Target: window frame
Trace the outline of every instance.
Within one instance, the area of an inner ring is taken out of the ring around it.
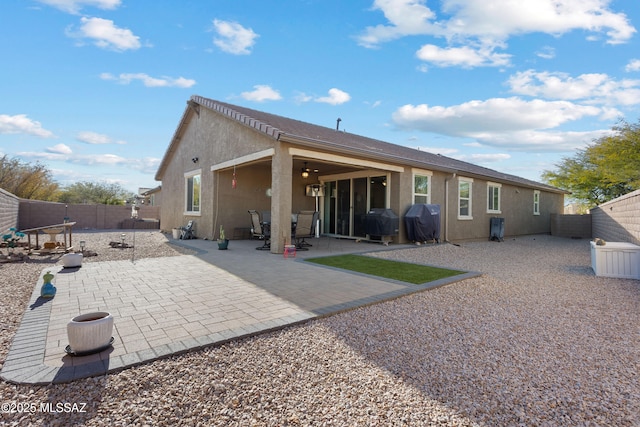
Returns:
[[[533,215],[540,215],[540,194],[541,194],[540,190],[534,190],[533,195]]]
[[[184,215],[201,216],[202,188],[202,170],[200,169],[191,171],[184,173],[184,184],[185,188],[184,197]],[[197,198],[198,202],[197,209],[194,209],[194,206],[193,202],[195,198],[195,186],[193,181],[195,177],[199,177],[199,184],[197,188],[198,193]],[[190,192],[190,181],[192,182],[191,186],[192,190]]]
[[[502,184],[497,183],[493,182],[487,182],[487,213],[494,214],[501,214],[501,190]],[[492,197],[492,189],[495,189],[497,192],[497,206],[491,206],[492,201],[494,201],[494,197]]]
[[[416,200],[416,197],[426,197],[426,204],[431,204],[431,196],[432,178],[433,172],[429,171],[417,169],[412,169],[412,185],[413,203],[416,204],[421,203]],[[427,178],[427,193],[416,193],[416,178],[418,176]]]
[[[457,216],[458,220],[473,220],[472,208],[473,206],[473,178],[459,177],[458,182],[458,207]],[[462,204],[460,203],[464,200],[468,201],[468,213],[465,215],[461,214]],[[463,198],[461,194],[461,188],[463,184],[468,184],[468,197]]]

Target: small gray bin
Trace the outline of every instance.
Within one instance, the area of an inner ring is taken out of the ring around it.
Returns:
[[[490,219],[490,241],[504,241],[504,218],[499,218],[495,217]]]

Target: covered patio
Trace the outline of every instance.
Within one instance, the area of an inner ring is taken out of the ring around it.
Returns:
[[[386,163],[369,161],[311,150],[290,147],[281,155],[277,155],[274,149],[270,149],[217,164],[212,165],[213,181],[214,219],[213,229],[218,230],[221,224],[229,231],[228,236],[234,238],[245,238],[252,227],[249,211],[258,211],[263,219],[267,219],[270,227],[271,253],[283,253],[286,246],[294,244],[295,219],[301,211],[317,211],[316,236],[328,236],[362,241],[371,239],[364,227],[364,216],[373,208],[390,208],[399,191],[398,174],[403,168]]]

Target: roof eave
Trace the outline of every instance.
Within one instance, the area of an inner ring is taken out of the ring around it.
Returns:
[[[279,141],[291,143],[326,151],[328,147],[334,152],[338,152],[344,154],[354,155],[376,160],[389,161],[405,166],[419,167],[423,168],[427,167],[433,170],[437,170],[442,172],[455,173],[456,169],[447,168],[439,165],[416,161],[412,159],[401,156],[395,156],[388,153],[376,153],[368,150],[346,147],[340,144],[336,144],[329,141],[316,139],[292,134],[282,133],[279,138]]]

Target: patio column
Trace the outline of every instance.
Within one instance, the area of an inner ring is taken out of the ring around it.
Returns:
[[[281,144],[272,157],[272,167],[271,171],[272,175],[271,220],[271,253],[283,253],[285,244],[291,243],[291,223],[292,201],[292,177],[293,161],[288,149]]]

